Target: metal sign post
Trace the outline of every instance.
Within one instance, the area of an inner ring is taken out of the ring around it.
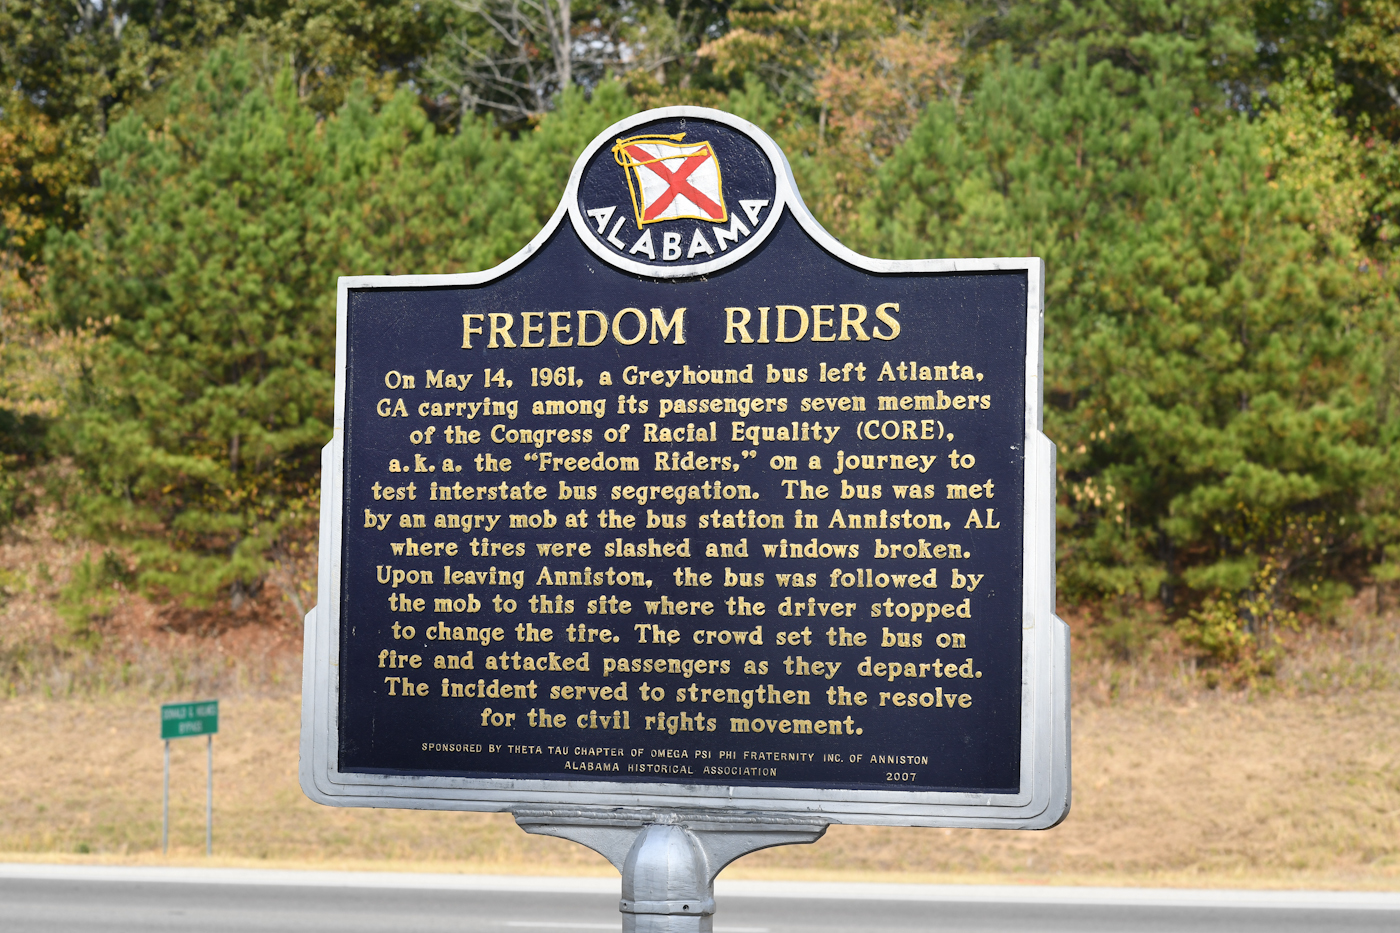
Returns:
[[[714,876],[734,858],[767,846],[814,842],[831,823],[1043,829],[1063,820],[1070,803],[1068,630],[1054,614],[1054,445],[1041,433],[1043,266],[1037,258],[888,261],[862,257],[833,240],[805,209],[781,150],[753,124],[717,111],[685,107],[648,111],[611,126],[580,154],[558,210],[535,239],[501,267],[474,274],[342,277],[338,290],[335,434],[323,453],[319,605],[306,617],[300,781],[306,794],[324,805],[510,811],[524,830],[571,839],[599,851],[622,872],[624,930],[709,930]]]
[[[207,782],[206,805],[206,856],[212,856],[212,829],[213,807],[213,768],[212,745],[212,734],[208,734],[207,739]]]
[[[162,822],[162,848],[163,854],[168,854],[169,836],[169,788],[170,766],[170,742],[167,738],[164,742],[164,768],[163,791]]]
[[[206,847],[206,856],[212,855],[213,776],[212,735],[218,732],[219,722],[218,700],[165,704],[161,708],[161,737],[164,741],[164,772],[163,793],[162,852],[168,855],[169,839],[169,803],[170,739],[205,735],[207,739]]]

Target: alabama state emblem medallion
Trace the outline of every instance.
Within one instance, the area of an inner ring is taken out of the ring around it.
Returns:
[[[751,253],[774,228],[781,212],[779,175],[789,172],[783,156],[771,139],[747,121],[716,111],[673,108],[622,121],[605,133],[581,159],[575,171],[571,212],[576,229],[592,251],[613,265],[641,274],[668,278],[708,274]]]

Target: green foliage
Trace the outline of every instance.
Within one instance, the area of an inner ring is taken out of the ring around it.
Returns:
[[[93,181],[92,160],[112,118],[159,84],[181,63],[184,48],[209,41],[228,21],[227,5],[213,0],[175,2],[71,0],[9,0],[0,6],[0,151],[6,171],[0,176],[6,249],[18,249],[29,259],[37,258],[42,248],[44,230],[52,225],[71,228],[80,223],[82,190]]]
[[[1100,603],[1101,621],[1094,631],[1098,641],[1112,656],[1121,661],[1131,662],[1144,653],[1161,632],[1160,618],[1140,601],[1129,598],[1117,597],[1104,600]]]
[[[727,34],[704,45],[698,54],[712,66],[714,76],[731,81],[730,106],[755,115],[755,122],[769,130],[788,155],[807,201],[830,228],[843,236],[857,217],[876,168],[905,140],[928,101],[935,99],[959,100],[964,74],[957,67],[963,54],[953,37],[958,26],[968,24],[974,15],[942,0],[889,3],[884,0],[858,0],[836,4],[815,0],[784,0],[780,3],[735,7]]]
[[[1177,625],[1185,643],[1202,651],[1209,657],[1232,670],[1251,658],[1256,641],[1252,634],[1248,632],[1233,600],[1212,596],[1205,599],[1199,607]],[[1206,678],[1212,687],[1219,683],[1219,672],[1215,671]]]
[[[469,115],[452,136],[439,135],[411,95],[401,93],[377,114],[365,96],[354,97],[324,129],[326,168],[320,176],[331,214],[323,225],[333,239],[324,247],[341,272],[442,272],[484,269],[501,262],[529,242],[556,208],[576,153],[599,132],[635,109],[616,82],[609,82],[598,88],[590,102],[575,88],[562,95],[557,109],[516,141],[503,137],[489,120]]]
[[[1257,42],[1251,5],[1240,0],[1058,0],[1046,3],[1017,3],[1004,5],[973,40],[985,49],[1011,52],[1020,61],[1050,66],[1107,65],[1124,77],[1149,78],[1155,83],[1170,81],[1173,90],[1195,104],[1214,104],[1230,91],[1247,93],[1258,80],[1255,59]]]
[[[1392,141],[1400,139],[1400,109],[1397,105],[1396,90],[1400,73],[1400,4],[1393,0],[1356,0],[1344,3],[1319,3],[1308,0],[1264,0],[1255,4],[1254,19],[1260,42],[1264,72],[1275,81],[1284,80],[1298,61],[1310,61],[1326,68],[1337,85],[1346,87],[1349,92],[1338,104],[1335,112],[1353,128],[1364,131],[1373,128]]]
[[[1378,409],[1394,299],[1341,236],[1322,244],[1314,233],[1318,203],[1305,192],[1271,182],[1260,129],[1224,110],[1213,117],[1198,106],[1198,69],[1183,67],[1179,41],[1144,44],[1132,70],[1088,52],[1056,64],[999,60],[966,108],[936,104],[880,175],[881,194],[867,207],[866,247],[893,256],[1041,255],[1047,260],[1046,432],[1060,444],[1060,570],[1062,591],[1070,600],[1160,596],[1169,607],[1183,582],[1201,595],[1251,593],[1251,576],[1263,561],[1283,584],[1314,583],[1338,572],[1375,520],[1363,501],[1390,476],[1390,422]],[[1292,590],[1272,586],[1267,601],[1280,606]]]
[[[389,99],[399,86],[418,77],[427,58],[435,51],[452,22],[452,4],[443,0],[236,0],[225,5],[231,30],[265,43],[277,61],[292,70],[299,98],[319,114],[330,114],[341,107],[357,84],[364,85],[381,101]]]
[[[296,92],[291,71],[263,74],[255,46],[219,48],[200,68],[170,86],[160,111],[129,115],[112,128],[99,154],[103,179],[87,203],[89,228],[52,239],[50,297],[59,320],[78,327],[98,308],[110,324],[83,382],[84,398],[64,424],[65,437],[98,492],[84,503],[94,534],[127,542],[138,559],[140,585],[202,604],[227,591],[236,603],[259,586],[270,561],[315,509],[320,448],[330,436],[336,276],[344,273],[466,270],[496,264],[526,243],[552,211],[578,147],[631,106],[616,87],[602,88],[588,104],[575,92],[531,134],[513,146],[474,117],[453,137],[440,136],[409,94],[399,94],[378,114],[362,93],[324,123]]]
[[[303,464],[325,440],[331,381],[327,371],[334,326],[316,300],[333,274],[313,224],[327,194],[316,186],[317,148],[314,114],[299,105],[285,74],[271,93],[257,86],[256,72],[235,51],[225,49],[187,80],[172,87],[154,127],[136,114],[117,122],[101,148],[102,183],[90,197],[88,231],[57,237],[49,253],[52,299],[61,320],[75,326],[96,307],[112,318],[108,343],[87,377],[88,400],[67,427],[73,449],[107,499],[93,502],[93,520],[106,531],[148,532],[138,550],[145,585],[205,596],[224,587],[250,584],[260,576],[263,556],[287,523],[300,521],[313,493]]]
[[[109,3],[24,0],[0,8],[0,222],[17,257],[0,268],[0,354],[0,511],[22,490],[15,471],[60,445],[75,456],[91,492],[78,503],[93,533],[133,556],[134,584],[200,604],[255,591],[314,511],[320,446],[329,435],[335,277],[341,274],[467,271],[495,265],[526,244],[553,211],[576,152],[601,129],[646,103],[717,102],[771,130],[788,152],[809,204],[851,246],[890,257],[1041,255],[1047,262],[1046,432],[1060,445],[1060,589],[1067,599],[1096,605],[1104,645],[1125,659],[1145,650],[1158,606],[1178,616],[1181,636],[1227,677],[1247,680],[1269,671],[1279,631],[1332,610],[1366,574],[1400,580],[1396,304],[1387,272],[1400,228],[1397,8],[1390,0],[1347,5],[1195,0],[813,2],[574,5],[569,29],[518,0],[176,0]],[[531,99],[505,131],[480,113],[505,110],[462,70],[486,63],[529,78]],[[518,49],[485,16],[497,12],[533,38]],[[89,567],[73,594],[97,592],[115,582]],[[89,596],[72,595],[74,620],[103,611]],[[47,269],[31,264],[48,229]]]
[[[46,228],[74,229],[83,223],[83,194],[96,180],[97,150],[112,125],[131,110],[145,106],[176,75],[198,63],[217,43],[241,32],[260,42],[273,68],[285,63],[293,72],[296,91],[319,114],[338,109],[356,82],[368,84],[386,100],[401,82],[412,77],[447,29],[444,2],[409,0],[8,0],[0,6],[0,222],[4,238],[0,247],[18,250],[30,261],[41,255]]]
[[[95,564],[89,555],[74,567],[71,579],[59,592],[57,608],[66,625],[69,644],[64,647],[95,648],[100,641],[100,624],[109,618],[120,593],[132,580],[132,574],[121,557],[108,549]]]
[[[1205,597],[1198,606],[1177,621],[1176,627],[1186,645],[1198,649],[1212,666],[1207,672],[1207,683],[1215,687],[1223,674],[1237,685],[1253,683],[1261,676],[1272,676],[1282,655],[1280,629],[1298,629],[1299,621],[1297,614],[1280,606],[1278,591],[1283,581],[1278,567],[1266,561],[1244,587],[1231,587],[1238,592],[1233,597],[1219,593]]]
[[[64,384],[76,368],[75,364],[90,342],[90,335],[50,329],[47,320],[47,309],[41,294],[43,275],[12,254],[0,254],[0,527],[30,512],[35,500],[21,474],[46,460],[50,451],[49,428],[64,411]]]

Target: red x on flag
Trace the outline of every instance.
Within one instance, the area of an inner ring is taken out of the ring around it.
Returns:
[[[673,136],[634,137],[618,141],[613,150],[616,161],[625,168],[639,227],[652,222],[685,218],[722,222],[728,219],[723,199],[721,174],[717,158],[709,142],[682,144],[683,134]]]

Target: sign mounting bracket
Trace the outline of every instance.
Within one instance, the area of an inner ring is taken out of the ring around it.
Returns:
[[[830,824],[820,820],[763,813],[714,813],[705,811],[633,809],[602,810],[593,808],[557,809],[515,809],[515,820],[527,832],[564,838],[586,846],[607,858],[622,873],[622,897],[623,933],[696,933],[710,930],[710,917],[715,911],[713,884],[720,871],[734,860],[752,852],[781,845],[810,844],[821,838]]]

